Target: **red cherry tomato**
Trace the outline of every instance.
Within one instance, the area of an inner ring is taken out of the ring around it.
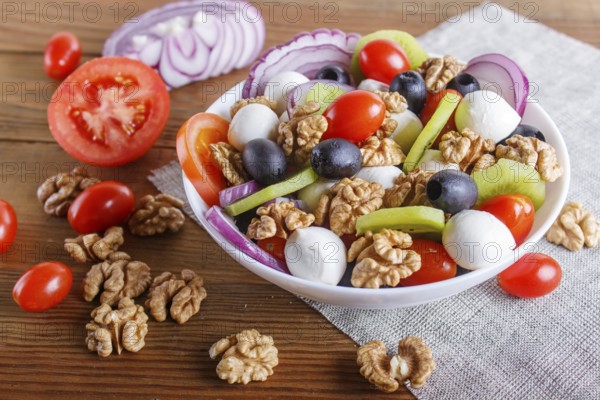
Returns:
[[[457,91],[453,89],[445,89],[438,93],[432,93],[428,92],[426,100],[425,105],[419,116],[423,125],[426,125],[436,110],[442,98],[449,92],[456,93],[462,100],[462,95]],[[455,131],[457,129],[455,123],[455,110],[450,117],[447,123],[438,136],[434,142],[432,147],[437,148],[441,137],[444,133],[451,131]]]
[[[361,69],[367,78],[373,79],[384,83],[389,84],[395,76],[403,72],[410,70],[410,64],[407,56],[403,48],[393,41],[385,39],[377,39],[367,43],[360,52],[359,57],[359,64]]]
[[[490,198],[476,208],[479,210],[489,212],[505,224],[509,228],[518,246],[522,244],[529,234],[533,226],[535,214],[535,210],[533,204],[530,199],[526,196],[518,194],[504,194]]]
[[[7,251],[14,241],[16,235],[17,227],[17,217],[15,212],[12,206],[7,202],[1,199],[0,200],[0,254],[1,254]]]
[[[547,255],[539,253],[531,253],[525,255],[518,261],[499,274],[497,279],[500,287],[508,293],[514,296],[524,298],[533,298],[543,296],[553,291],[559,286],[562,276],[562,269],[556,260]]]
[[[219,204],[219,192],[227,187],[227,182],[213,158],[208,145],[219,142],[227,142],[227,136],[229,124],[226,120],[214,114],[206,113],[198,113],[187,120],[178,131],[176,142],[176,147],[178,158],[184,172],[208,207]]]
[[[274,237],[270,238],[264,239],[258,241],[257,243],[261,249],[268,253],[274,257],[280,260],[285,260],[285,252],[284,252],[286,240],[282,238],[278,237]]]
[[[79,41],[76,36],[69,32],[59,32],[51,37],[46,46],[44,54],[44,66],[45,72],[50,78],[60,80],[66,78],[69,74],[75,70],[80,60],[82,52]]]
[[[70,290],[72,285],[72,271],[64,264],[56,261],[40,263],[27,270],[17,281],[13,289],[13,299],[23,310],[34,312],[43,311],[51,308],[57,305],[66,297]]]
[[[444,248],[442,244],[431,240],[421,239],[414,239],[413,244],[410,249],[416,251],[421,257],[421,268],[408,277],[400,281],[400,286],[411,286],[437,282],[455,277],[457,272],[457,266]]]
[[[169,95],[165,85],[160,76],[150,67],[141,62],[124,57],[102,57],[90,61],[82,65],[65,80],[56,90],[48,108],[48,120],[51,133],[62,148],[78,160],[97,166],[119,166],[138,159],[146,153],[160,136],[166,124],[169,115],[170,103]]]
[[[337,98],[323,113],[328,122],[328,128],[322,137],[323,140],[333,138],[342,138],[357,143],[367,138],[377,131],[383,122],[385,115],[385,105],[382,99],[373,92],[362,90],[355,90],[346,93]]]
[[[134,195],[130,188],[120,182],[110,181],[104,181],[88,188],[78,195],[69,208],[68,213],[68,218],[69,222],[74,229],[81,234],[97,232],[101,232],[113,226],[119,225],[123,223],[134,207]]]

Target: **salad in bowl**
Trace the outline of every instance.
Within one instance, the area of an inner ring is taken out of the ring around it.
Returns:
[[[181,128],[177,137],[177,153],[183,170],[186,193],[198,220],[222,248],[251,271],[293,293],[322,302],[360,308],[395,308],[425,303],[455,294],[494,277],[531,250],[556,218],[565,200],[570,174],[567,150],[557,127],[538,104],[528,101],[528,80],[515,61],[501,54],[485,54],[464,62],[449,55],[429,55],[410,34],[400,31],[378,31],[365,36],[334,30],[320,29],[297,35],[289,41],[266,51],[252,66],[247,78],[223,94],[207,111],[194,115]]]

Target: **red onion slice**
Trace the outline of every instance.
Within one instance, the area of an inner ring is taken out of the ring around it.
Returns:
[[[493,53],[478,56],[469,61],[464,71],[474,76],[480,83],[481,89],[491,90],[501,95],[517,112],[521,116],[524,114],[527,102],[529,91],[529,82],[525,74],[519,66],[511,59],[501,54]]]
[[[219,202],[222,208],[240,199],[248,196],[262,189],[264,187],[257,182],[251,179],[251,181],[224,189],[219,192]]]
[[[274,76],[281,72],[288,71],[294,71],[304,74],[310,79],[314,78],[317,71],[325,65],[336,65],[348,69],[353,52],[360,35],[355,33],[347,34],[340,30],[318,29],[312,32],[305,32],[297,35],[289,41],[281,45],[270,48],[254,63],[250,70],[244,86],[243,94],[244,98],[254,97],[263,93],[265,84]]]
[[[207,0],[192,0],[172,3],[151,10],[138,17],[136,23],[125,23],[110,36],[103,47],[103,56],[125,56],[140,60],[158,71],[169,88],[179,87],[189,83],[227,73],[236,68],[241,68],[250,64],[261,50],[265,39],[265,27],[259,11],[253,4],[238,0],[225,0],[218,2]]]
[[[213,206],[206,212],[205,216],[208,223],[218,232],[222,235],[224,239],[234,246],[235,250],[243,253],[239,256],[247,256],[267,266],[283,273],[290,274],[285,261],[276,258],[263,250],[256,244],[239,231],[231,218],[219,206]]]

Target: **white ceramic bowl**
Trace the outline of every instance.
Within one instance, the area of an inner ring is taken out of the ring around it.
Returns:
[[[546,203],[537,211],[533,228],[526,242],[515,250],[513,254],[491,267],[470,272],[445,281],[417,286],[380,289],[372,289],[332,286],[308,281],[276,271],[238,252],[232,252],[231,245],[207,223],[204,214],[208,208],[184,174],[183,179],[187,197],[196,216],[206,230],[220,246],[238,262],[257,275],[295,294],[321,302],[354,308],[373,309],[389,309],[413,306],[430,302],[454,295],[494,277],[527,252],[536,250],[534,244],[540,240],[558,215],[565,201],[570,182],[570,164],[567,150],[559,130],[545,111],[537,103],[528,103],[522,122],[536,126],[543,132],[548,142],[555,147],[559,161],[565,170],[563,176],[554,183],[547,184]],[[220,97],[207,111],[221,116],[229,120],[229,111],[232,104],[241,97],[242,81]]]

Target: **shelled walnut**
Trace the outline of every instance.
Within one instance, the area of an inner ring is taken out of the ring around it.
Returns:
[[[429,178],[436,172],[432,171],[425,171],[418,168],[413,170],[406,174],[402,174],[395,178],[393,187],[385,190],[383,198],[383,207],[388,208],[423,205],[421,206],[432,206],[427,196],[426,187]]]
[[[351,282],[354,287],[379,288],[384,285],[393,287],[398,285],[401,279],[408,277],[421,268],[421,258],[419,254],[409,249],[412,245],[412,238],[408,234],[396,230],[385,229],[375,234],[369,232],[363,237],[359,238],[351,245],[347,255],[347,262],[358,261],[352,272]]]
[[[357,350],[357,364],[360,368],[360,374],[380,390],[389,393],[398,390],[400,384],[408,380],[413,388],[423,387],[435,368],[435,364],[431,350],[418,336],[408,336],[400,341],[398,345],[398,354],[390,359],[387,355],[385,343],[377,340],[366,343]]]
[[[209,149],[213,158],[214,159],[226,180],[235,186],[244,183],[249,180],[249,177],[243,166],[242,159],[242,153],[229,144],[224,142],[209,144]]]
[[[129,259],[129,254],[117,250],[124,242],[122,227],[111,227],[105,231],[103,238],[96,233],[81,235],[72,239],[69,238],[65,239],[64,246],[65,251],[74,259],[78,262],[83,263],[90,261],[100,261],[109,260],[113,261]]]
[[[232,119],[239,110],[246,106],[250,104],[261,104],[266,106],[275,111],[277,107],[277,103],[269,98],[265,96],[258,96],[254,98],[243,99],[236,101],[230,110],[230,115]]]
[[[305,212],[295,207],[294,202],[288,201],[279,203],[273,203],[266,206],[259,207],[256,212],[259,218],[253,218],[247,230],[247,236],[252,239],[259,240],[274,237],[279,237],[286,240],[289,234],[296,229],[308,227],[314,222],[315,218],[313,214]]]
[[[93,265],[84,279],[83,284],[83,296],[86,301],[91,302],[98,294],[102,289],[103,291],[100,297],[100,302],[105,303],[111,306],[116,304],[121,299],[127,297],[132,298],[136,298],[146,291],[151,281],[150,269],[148,265],[139,261],[133,261],[127,260],[107,261]]]
[[[147,195],[143,197],[129,219],[128,223],[129,231],[133,234],[139,236],[150,236],[162,233],[166,231],[177,232],[181,229],[185,221],[185,217],[182,211],[184,204],[182,200],[166,194],[161,193],[155,196],[151,195]]]
[[[148,318],[144,311],[143,307],[134,303],[132,299],[125,297],[120,300],[118,304],[118,308],[114,310],[109,305],[105,303],[94,309],[91,313],[92,320],[86,326],[87,336],[85,340],[88,350],[97,352],[99,356],[106,357],[113,353],[115,347],[119,355],[123,349],[133,352],[137,352],[143,348],[145,344],[145,337],[148,331],[147,322]]]
[[[407,109],[407,102],[405,98],[397,92],[384,92],[386,91],[375,90],[375,92],[383,101],[386,107],[385,116],[382,124],[373,136],[382,139],[391,136],[398,126],[398,121],[392,117],[392,114],[401,113]]]
[[[582,249],[584,245],[587,247],[596,247],[600,242],[600,221],[589,211],[583,208],[582,204],[578,202],[569,202],[564,206],[559,215],[546,234],[546,237],[548,241],[565,247],[571,251],[578,251]]]
[[[362,155],[362,167],[373,166],[391,166],[398,165],[404,161],[405,156],[400,146],[392,139],[385,137],[381,139],[375,135],[373,135],[359,144],[360,151]]]
[[[549,144],[534,137],[524,137],[520,135],[515,135],[506,140],[506,145],[499,145],[496,149],[496,158],[506,158],[535,167],[544,181],[553,182],[562,176],[563,171],[558,161],[555,149]]]
[[[40,185],[37,191],[37,198],[43,204],[44,212],[49,215],[61,216],[62,217],[66,216],[68,209],[72,202],[82,191],[101,181],[99,179],[89,176],[86,170],[82,167],[76,167],[71,172],[58,174],[47,179]]]
[[[213,344],[209,350],[210,358],[214,360],[220,355],[223,355],[216,368],[216,372],[220,379],[225,380],[230,384],[237,383],[247,384],[251,381],[264,381],[273,374],[273,368],[278,365],[278,351],[274,344],[274,339],[270,336],[260,334],[256,329],[244,330],[239,333],[226,337]]]
[[[485,155],[492,153],[496,148],[494,141],[490,139],[484,139],[479,135],[466,128],[460,132],[454,131],[447,132],[442,136],[439,144],[439,148],[445,161],[449,163],[458,164],[461,171],[468,173],[472,171],[479,160]],[[490,161],[486,157],[486,162]]]
[[[339,236],[349,233],[355,233],[356,229],[355,227],[358,217],[365,215],[380,208],[383,202],[382,198],[384,193],[382,185],[376,182],[368,182],[359,178],[344,178],[339,182],[332,186],[329,193],[324,194],[320,197],[318,205],[315,211],[315,224],[319,225],[323,225],[328,218],[331,230]]]
[[[459,74],[464,69],[464,65],[460,63],[457,59],[449,55],[441,57],[428,58],[417,70],[424,78],[426,87],[429,92],[437,93],[441,91],[446,87],[447,83]]]
[[[312,149],[318,144],[322,136],[329,126],[325,117],[317,113],[321,108],[320,104],[314,101],[309,102],[296,106],[289,121],[281,122],[278,128],[277,144],[282,147],[285,155],[293,162],[297,165],[303,165],[309,160]]]
[[[194,272],[188,269],[181,270],[180,278],[177,278],[174,274],[167,272],[155,277],[150,287],[145,305],[149,308],[151,314],[155,320],[161,322],[165,320],[167,315],[167,305],[171,303],[169,310],[171,317],[180,324],[184,324],[194,315],[199,312],[201,303],[206,298],[207,293],[203,285],[203,279]]]

